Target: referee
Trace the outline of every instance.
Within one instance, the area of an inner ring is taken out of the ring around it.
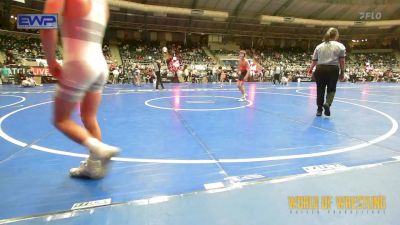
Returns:
[[[316,116],[321,116],[323,111],[326,116],[331,116],[330,107],[333,101],[335,95],[338,78],[342,81],[344,77],[345,57],[346,51],[345,46],[337,41],[339,37],[339,33],[337,29],[332,27],[328,29],[323,38],[323,43],[320,44],[315,48],[310,69],[309,69],[308,73],[311,74],[314,67],[317,66],[313,76],[316,82],[317,88],[317,111]],[[326,89],[326,99],[324,104],[325,93]]]
[[[164,88],[161,76],[161,60],[157,59],[159,60],[156,60],[153,64],[154,69],[156,76],[156,85],[155,87],[157,90],[160,83],[162,89],[164,89]]]

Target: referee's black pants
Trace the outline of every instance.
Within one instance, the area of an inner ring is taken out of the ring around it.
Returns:
[[[318,110],[322,111],[322,108],[324,104],[325,96],[325,90],[327,94],[325,104],[329,106],[330,107],[333,101],[335,95],[337,82],[338,81],[339,73],[339,67],[335,65],[317,65],[314,75],[317,87],[317,98],[316,102],[318,107]]]
[[[276,81],[279,85],[280,83],[280,74],[274,74],[273,78],[273,82],[274,86]]]
[[[160,71],[156,71],[156,89],[158,89],[159,84],[161,84],[161,88],[164,89],[164,88],[161,76]]]

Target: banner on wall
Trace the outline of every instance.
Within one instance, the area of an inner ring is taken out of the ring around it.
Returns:
[[[27,74],[29,67],[19,66],[9,66],[6,68],[9,68],[11,72],[10,76],[11,75],[14,75],[12,76],[19,74]]]
[[[34,76],[51,76],[51,74],[49,72],[49,68],[47,67],[40,67],[36,66],[32,67],[24,66],[18,66],[12,67],[7,67],[9,68],[11,72],[10,75],[14,76],[20,74],[24,75],[28,75],[30,70],[31,71],[32,71]]]
[[[51,76],[49,72],[49,68],[47,67],[30,67],[31,70],[35,76]]]

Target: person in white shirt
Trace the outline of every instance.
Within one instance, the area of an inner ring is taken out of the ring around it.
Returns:
[[[281,81],[280,80],[281,85],[283,85],[287,86],[288,85],[288,81],[289,81],[287,77],[286,76],[282,76]]]
[[[118,67],[115,67],[113,71],[112,72],[113,76],[112,81],[113,84],[116,84],[118,80],[119,75],[119,71]]]
[[[39,86],[32,77],[27,77],[26,79],[21,82],[21,86],[24,87],[32,87]]]
[[[275,85],[277,82],[279,85],[280,81],[281,68],[279,64],[276,66],[275,66],[273,78],[273,84]]]
[[[339,31],[335,28],[329,28],[325,34],[323,38],[323,43],[320,44],[315,48],[310,69],[308,71],[309,76],[315,66],[317,66],[313,75],[315,79],[317,86],[317,111],[316,116],[321,116],[323,111],[326,116],[330,116],[331,114],[330,108],[332,104],[335,95],[338,79],[342,80],[344,79],[345,63],[346,50],[345,46],[337,41],[339,37]],[[326,100],[324,99],[326,90]]]
[[[141,73],[139,68],[138,67],[137,65],[133,71],[134,77],[134,85],[139,86],[140,88],[141,84],[141,76],[140,72]]]

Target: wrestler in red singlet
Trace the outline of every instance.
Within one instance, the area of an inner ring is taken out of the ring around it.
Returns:
[[[237,86],[240,91],[242,95],[241,99],[238,101],[246,101],[246,96],[244,84],[244,81],[247,80],[248,76],[249,76],[250,66],[248,62],[245,58],[246,52],[243,50],[242,49],[239,53],[239,58],[238,69],[239,75],[237,83]]]

